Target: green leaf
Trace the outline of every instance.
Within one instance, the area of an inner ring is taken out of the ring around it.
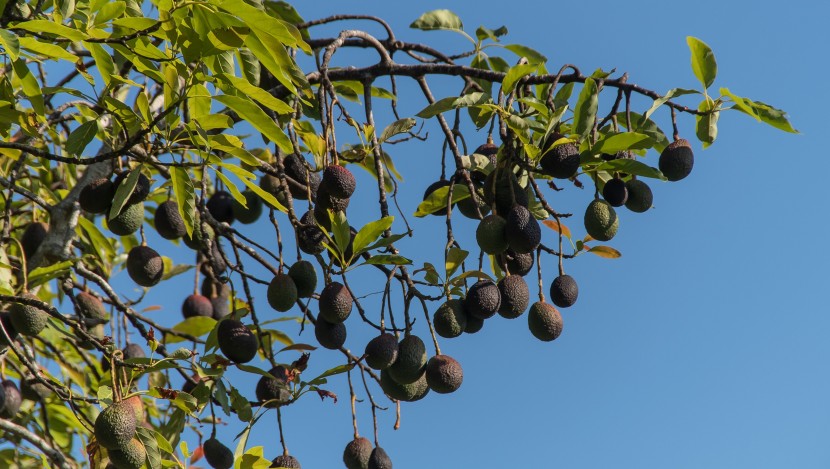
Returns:
[[[450,248],[447,253],[445,263],[446,277],[450,279],[470,253],[459,248]]]
[[[270,193],[260,188],[257,184],[246,178],[241,178],[246,187],[254,192],[268,204],[272,207],[282,212],[287,213],[287,209]]]
[[[412,118],[405,118],[396,121],[386,127],[381,134],[379,141],[381,143],[386,141],[396,135],[402,134],[407,132],[415,126],[416,120]]]
[[[5,52],[13,61],[18,60],[19,54],[20,42],[18,36],[12,32],[4,29],[0,29],[0,45],[2,45]]]
[[[632,125],[633,129],[627,129],[630,131],[635,131],[647,135],[653,139],[653,147],[657,152],[661,152],[669,143],[668,139],[661,129],[650,119],[643,120],[642,116],[635,112],[631,112]],[[626,112],[619,112],[616,116],[620,125],[627,128],[626,117]]]
[[[488,38],[495,42],[499,42],[498,38],[507,34],[508,30],[506,26],[502,26],[495,30],[492,30],[483,26],[476,29],[476,36],[479,41],[482,41]]]
[[[364,264],[373,265],[408,265],[413,264],[411,260],[405,257],[397,255],[378,254],[371,257],[364,262]]]
[[[345,253],[351,238],[350,228],[345,215],[342,211],[337,211],[332,214],[331,221],[332,232],[333,232],[335,242],[340,253],[341,254]]]
[[[353,251],[356,256],[363,252],[365,247],[376,240],[387,230],[391,227],[394,220],[394,216],[387,216],[369,223],[362,227],[357,233],[353,242]]]
[[[536,64],[520,64],[510,68],[505,77],[502,83],[502,88],[505,94],[511,93],[519,80],[528,75],[535,72],[538,68]]]
[[[88,219],[80,216],[78,219],[80,227],[85,231],[98,255],[102,257],[105,253],[107,262],[110,262],[115,255],[115,251],[112,245],[108,239],[98,228],[93,222]]]
[[[459,98],[456,97],[446,97],[429,105],[425,108],[416,114],[419,117],[426,119],[450,110],[454,108],[455,101]]]
[[[163,437],[159,432],[151,429],[146,429],[152,433],[160,450],[161,450],[169,454],[173,454],[174,450],[172,446],[168,440]]]
[[[593,127],[596,116],[598,105],[598,96],[596,83],[592,78],[587,78],[574,109],[574,132],[578,134],[583,139],[590,133]]]
[[[138,31],[148,29],[158,24],[158,21],[152,18],[127,16],[125,17],[118,18],[112,21],[112,25],[132,29]]]
[[[646,149],[651,148],[653,141],[648,135],[634,132],[626,132],[603,137],[592,147],[592,152],[595,154],[607,153],[605,154],[613,154],[619,151],[627,150]]]
[[[733,100],[735,109],[751,116],[758,120],[781,130],[792,133],[800,133],[793,128],[786,116],[786,112],[759,101],[754,101],[750,99],[737,96],[732,93],[726,88],[721,88],[719,92]]]
[[[39,267],[31,271],[28,276],[28,287],[33,288],[69,273],[71,266],[79,259],[73,259],[60,262],[49,266]]]
[[[315,381],[332,376],[350,371],[356,366],[353,362],[348,364],[342,365],[337,366],[326,371],[312,380],[309,384],[314,384]]]
[[[698,110],[706,114],[696,115],[696,135],[703,145],[703,148],[706,148],[714,142],[717,136],[717,123],[719,115],[719,111],[714,111],[719,104],[707,97],[699,105]]]
[[[20,29],[34,33],[49,34],[65,38],[75,42],[79,42],[86,39],[87,35],[78,30],[47,20],[34,20],[30,21],[19,23],[14,26],[14,29]]]
[[[652,113],[665,103],[671,99],[672,97],[685,95],[690,94],[699,94],[699,92],[695,90],[684,89],[680,88],[675,88],[670,90],[663,96],[661,98],[655,99],[652,105],[646,112],[642,117],[646,119],[650,117]]]
[[[695,75],[705,88],[708,88],[714,81],[717,74],[717,66],[713,52],[709,46],[702,41],[692,36],[687,36],[687,43],[691,52],[691,65]]]
[[[104,385],[100,385],[97,390],[97,398],[108,406],[112,404],[113,391],[111,387]]]
[[[417,217],[424,217],[440,210],[442,214],[446,211],[449,190],[450,186],[443,186],[434,191],[423,201],[419,205],[414,215]],[[453,185],[453,204],[470,196],[468,188],[460,184]]]
[[[144,446],[146,454],[146,464],[148,469],[159,469],[162,467],[161,460],[161,456],[156,439],[155,432],[151,430],[139,425],[136,430],[137,436]]]
[[[213,396],[217,401],[226,415],[230,415],[230,402],[228,398],[228,393],[223,381],[220,379],[215,381],[213,393]]]
[[[84,42],[84,46],[88,49],[93,58],[105,84],[105,85],[109,86],[113,76],[116,72],[114,62],[111,54],[106,51],[101,45],[96,43]]]
[[[68,135],[65,146],[67,152],[73,155],[81,155],[86,146],[93,140],[98,130],[98,121],[95,119],[82,124]]]
[[[117,187],[112,205],[110,209],[108,220],[112,220],[120,214],[133,192],[139,178],[141,171],[143,165],[140,165],[129,171],[129,173],[125,180]]]
[[[19,39],[20,46],[36,55],[57,59],[62,59],[74,63],[78,58],[63,48],[57,45],[43,42],[31,37],[23,37]]]
[[[456,14],[449,10],[445,9],[438,9],[423,14],[410,25],[410,28],[419,29],[427,31],[432,30],[442,30],[463,31],[463,25],[461,20]]]
[[[196,217],[195,196],[195,190],[189,174],[185,168],[175,166],[170,168],[171,183],[178,207],[179,212],[184,222],[188,237],[192,237]]]
[[[270,109],[279,114],[290,114],[295,110],[283,101],[275,97],[270,93],[261,88],[250,83],[247,79],[224,73],[216,75],[224,81],[240,94],[251,98]]]
[[[252,411],[249,401],[243,396],[239,392],[236,388],[231,388],[231,392],[230,395],[232,408],[236,411],[237,415],[241,421],[246,422],[250,421],[253,418]]]
[[[517,44],[512,44],[510,45],[504,45],[505,49],[509,50],[517,55],[517,56],[526,58],[530,64],[534,65],[546,62],[547,58],[542,54],[531,48],[523,45]]]
[[[215,174],[221,179],[223,183],[236,201],[244,207],[247,208],[247,203],[245,198],[234,183],[226,176],[220,171],[216,171]]]
[[[109,2],[101,7],[101,8],[97,13],[95,17],[95,25],[100,27],[114,18],[119,17],[126,11],[126,5],[124,1],[115,1],[113,2]]]
[[[188,318],[172,327],[172,330],[197,337],[199,337],[212,331],[218,321],[210,317],[197,316]],[[184,341],[188,339],[182,337],[170,334],[166,334],[166,344],[175,343]],[[187,357],[189,357],[189,351],[187,351]]]
[[[666,180],[662,173],[657,169],[649,166],[637,160],[621,158],[605,162],[599,165],[596,169],[611,172],[622,172],[634,175],[658,179]]]
[[[42,92],[39,84],[36,78],[31,72],[26,64],[24,59],[20,58],[13,61],[12,65],[16,79],[19,79],[24,93],[31,103],[33,108],[37,114],[42,116],[44,113],[44,101]]]
[[[284,153],[293,153],[293,147],[290,141],[282,129],[258,106],[251,100],[236,96],[223,95],[213,97],[215,100],[227,106],[269,139],[277,144]]]

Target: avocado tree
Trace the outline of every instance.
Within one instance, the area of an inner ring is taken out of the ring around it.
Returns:
[[[203,457],[211,467],[301,467],[287,449],[281,415],[309,396],[337,401],[336,389],[348,389],[354,433],[335,451],[349,469],[393,467],[381,444],[383,414],[400,425],[401,404],[457,390],[463,383],[462,364],[440,350],[442,342],[477,332],[489,322],[520,318],[533,338],[553,342],[563,331],[562,309],[578,303],[578,281],[566,273],[565,262],[589,253],[612,259],[621,254],[608,244],[620,228],[618,209],[640,214],[652,208],[651,181],[678,181],[693,172],[693,146],[714,144],[720,112],[737,111],[784,131],[795,132],[782,110],[712,86],[718,71],[713,51],[701,39],[686,37],[699,89],[674,88],[662,94],[629,82],[628,74],[598,69],[589,73],[572,64],[552,64],[535,48],[506,42],[507,28],[479,27],[470,35],[455,14],[444,9],[425,13],[411,24],[413,29],[454,31],[469,40],[469,49],[454,53],[424,43],[404,41],[382,18],[344,14],[307,22],[286,2],[266,0],[2,1],[0,40],[4,68],[0,81],[0,375],[0,466],[178,468]],[[430,141],[436,154],[423,162],[441,169],[438,181],[405,180],[395,167],[394,146]],[[419,233],[412,222],[417,217],[443,218],[444,233]],[[280,450],[248,446],[251,432],[272,432]],[[371,411],[373,439],[359,436],[357,418],[361,405]],[[560,190],[584,195],[578,213],[557,205]],[[405,183],[425,190],[420,204],[398,197]],[[344,28],[337,37],[318,37],[314,27],[335,22]],[[431,85],[435,79],[454,80],[452,94],[436,96]],[[370,341],[347,341],[347,331],[368,330]],[[154,305],[153,290],[184,293]],[[217,438],[217,425],[233,427],[236,440]],[[357,28],[369,21],[386,33],[380,37]],[[360,291],[362,276],[376,278],[372,291]],[[320,367],[324,353],[336,357],[335,367]],[[420,241],[415,250],[400,247],[410,238]],[[660,118],[672,126],[667,134],[657,124]],[[474,237],[457,229],[474,226]],[[359,195],[371,203],[350,204]]]

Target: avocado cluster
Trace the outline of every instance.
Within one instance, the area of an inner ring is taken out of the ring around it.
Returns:
[[[143,407],[139,398],[135,395],[135,399],[128,399],[113,403],[99,414],[94,423],[94,435],[99,445],[107,450],[110,461],[116,469],[138,469],[144,465],[146,458],[146,451],[144,446],[137,437],[137,427],[143,419]],[[139,408],[141,413],[139,418]]]

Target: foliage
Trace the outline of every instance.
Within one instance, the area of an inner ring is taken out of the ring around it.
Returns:
[[[628,83],[628,75],[599,69],[587,75],[573,65],[550,69],[545,55],[525,45],[504,43],[508,28],[480,28],[468,35],[460,18],[448,10],[429,11],[410,24],[414,29],[452,31],[470,40],[471,50],[453,56],[425,45],[398,40],[382,20],[389,36],[381,40],[362,31],[346,30],[333,39],[313,36],[313,26],[363,18],[346,15],[306,23],[289,4],[270,0],[46,1],[7,1],[0,20],[4,67],[0,82],[0,182],[3,188],[0,251],[0,302],[4,314],[23,304],[49,314],[49,326],[38,334],[11,340],[12,324],[4,319],[0,339],[5,377],[18,384],[40,385],[44,396],[26,401],[21,412],[0,421],[1,441],[13,444],[0,451],[0,465],[105,466],[108,457],[91,430],[101,409],[136,395],[143,404],[137,437],[146,451],[146,467],[182,467],[202,456],[200,423],[210,426],[221,417],[240,430],[234,452],[238,467],[265,467],[273,455],[246,443],[265,413],[278,413],[307,394],[338,400],[326,384],[347,374],[351,396],[365,392],[373,413],[382,408],[375,395],[406,396],[403,386],[391,392],[361,353],[348,350],[323,325],[345,332],[314,313],[326,309],[325,318],[349,316],[353,305],[359,314],[348,321],[348,328],[367,327],[403,336],[430,335],[437,356],[441,354],[430,312],[449,299],[465,299],[472,281],[481,289],[515,271],[517,251],[489,254],[489,269],[470,268],[469,255],[479,250],[472,240],[455,238],[454,225],[477,222],[492,211],[508,220],[505,245],[514,248],[533,239],[538,219],[547,228],[525,253],[534,256],[541,286],[541,256],[553,256],[564,276],[564,261],[588,252],[604,258],[618,258],[621,252],[586,235],[546,201],[545,192],[592,185],[597,199],[609,180],[666,180],[646,156],[680,157],[691,171],[691,151],[673,156],[669,138],[653,119],[659,111],[671,114],[672,141],[680,140],[679,114],[695,122],[689,131],[706,147],[716,141],[720,112],[738,111],[781,130],[795,132],[782,111],[721,88],[713,91],[718,69],[712,50],[700,39],[688,37],[692,71],[702,85],[696,90],[674,88],[662,94]],[[140,271],[151,257],[163,270],[162,285],[188,285],[187,272],[202,278],[211,313],[202,315],[197,303],[181,322],[168,326],[153,319],[142,300],[117,290],[108,279],[125,266],[133,276],[127,254],[149,244],[160,256],[141,257]],[[443,138],[442,177],[417,207],[398,202],[399,175],[390,148],[423,137],[424,121],[437,121]],[[436,214],[446,218],[446,238],[442,249],[445,264],[442,269],[395,245],[405,237],[418,237],[406,217]],[[351,228],[340,178],[348,178],[337,165],[365,170],[356,179],[358,192],[378,194],[378,207],[370,223]],[[228,311],[257,337],[256,365],[228,359],[227,339],[219,331]],[[341,366],[304,375],[322,349],[297,340],[297,323],[316,330],[321,345],[343,356]],[[487,314],[479,311],[490,298],[475,299],[448,313],[471,334]],[[378,272],[386,281],[379,303],[350,288],[349,277]],[[397,108],[404,79],[418,85],[424,99],[421,112],[401,117]],[[378,55],[378,63],[360,68],[332,65],[337,52],[348,47]],[[270,245],[255,241],[251,226],[232,221],[257,218],[261,203],[268,213]],[[458,95],[434,98],[428,80],[439,75],[458,76]],[[283,392],[268,398],[236,385],[244,373]],[[177,202],[164,216],[180,232],[162,239],[144,232],[159,228],[161,203]],[[289,269],[292,246],[298,246],[296,258],[314,261],[311,279]],[[585,222],[617,231],[615,205],[603,203],[601,219]],[[83,198],[96,180],[110,189],[90,196],[107,208],[97,216]],[[131,208],[139,213],[141,229],[114,234]],[[289,314],[266,311],[252,298],[267,296],[278,310],[287,302]],[[194,265],[173,263],[172,256],[192,248]],[[388,122],[375,122],[376,102],[389,106]],[[495,150],[467,148],[468,142],[495,139]],[[571,158],[575,169],[563,176],[550,168]],[[561,316],[550,306],[553,336],[561,332]],[[87,306],[90,295],[105,304],[99,317]],[[185,427],[195,430],[199,440],[179,441]],[[48,222],[48,232],[27,235],[38,222]],[[395,283],[404,291],[401,305],[391,300]],[[636,96],[651,101],[645,109],[633,110]],[[129,351],[127,337],[141,345],[142,352]],[[365,385],[360,391],[351,384],[357,375]],[[416,329],[414,310],[425,314]]]

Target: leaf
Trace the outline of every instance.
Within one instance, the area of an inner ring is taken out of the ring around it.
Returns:
[[[139,166],[129,171],[129,173],[125,180],[120,183],[116,190],[111,208],[110,209],[108,221],[115,218],[120,214],[133,192],[141,173],[141,169],[143,165],[139,165]]]
[[[596,255],[600,257],[612,259],[621,257],[621,253],[612,247],[602,245],[604,246],[596,246],[592,247],[587,251]]]
[[[107,52],[100,44],[95,43],[85,42],[84,45],[89,51],[95,61],[97,67],[106,86],[109,86],[113,76],[116,72],[114,62],[111,54]]]
[[[717,123],[720,112],[712,110],[717,109],[717,103],[707,97],[699,105],[698,110],[706,114],[696,115],[696,135],[703,144],[703,148],[706,148],[714,142],[717,136]]]
[[[236,185],[226,176],[220,171],[215,171],[215,173],[222,181],[231,194],[235,201],[247,209],[247,202],[244,195],[240,192]]]
[[[298,343],[289,345],[279,350],[277,354],[287,351],[292,351],[296,350],[301,351],[313,351],[317,349],[317,347],[307,344]]]
[[[193,230],[195,225],[196,212],[195,201],[195,190],[189,174],[186,169],[178,166],[170,167],[171,183],[178,207],[178,211],[184,222],[188,237],[192,237]]]
[[[364,262],[364,264],[371,265],[408,265],[413,264],[411,260],[405,257],[398,255],[382,255],[378,254],[371,257]]]
[[[69,272],[70,267],[79,259],[68,260],[48,266],[43,267],[39,267],[30,272],[28,276],[28,286],[32,288],[45,283],[62,276]]]
[[[379,141],[382,143],[388,140],[392,137],[396,135],[402,134],[407,132],[415,126],[416,120],[412,118],[405,118],[396,121],[386,127],[381,134]]]
[[[519,80],[537,70],[537,64],[520,64],[510,68],[505,77],[502,83],[502,88],[505,94],[511,93]]]
[[[26,64],[24,59],[20,58],[12,62],[12,66],[16,77],[20,80],[24,93],[31,103],[33,108],[37,114],[42,116],[44,113],[44,103],[43,94],[39,83]]]
[[[702,41],[692,36],[687,36],[687,43],[691,52],[691,63],[692,69],[695,75],[705,88],[708,88],[714,81],[717,74],[717,66],[713,52],[709,46]]]
[[[86,146],[94,139],[98,129],[98,120],[91,120],[82,124],[68,135],[65,146],[67,152],[73,155],[81,155]]]
[[[561,224],[555,220],[544,220],[542,223],[546,226],[552,229],[557,232],[561,232],[564,237],[571,238],[571,233],[569,228],[563,224]]]
[[[492,30],[483,26],[481,26],[476,29],[476,36],[479,41],[489,38],[495,42],[499,42],[498,38],[507,34],[508,30],[506,26],[502,26],[495,30]]]
[[[610,172],[622,172],[634,175],[658,179],[667,180],[658,169],[649,166],[637,160],[633,159],[622,158],[604,162],[595,168],[599,171],[602,170]]]
[[[456,270],[458,269],[469,254],[469,252],[458,248],[452,248],[447,252],[445,264],[446,276],[448,278],[452,277]]]
[[[643,120],[641,115],[635,112],[630,112],[633,129],[627,129],[630,131],[634,131],[645,134],[652,138],[653,142],[653,147],[657,152],[661,152],[669,143],[668,139],[661,129],[650,119]],[[627,128],[626,116],[626,112],[619,112],[616,116],[620,125]]]
[[[293,147],[290,141],[282,129],[258,106],[249,99],[245,99],[237,96],[223,95],[213,97],[213,99],[227,106],[269,139],[277,144],[282,151],[286,153],[293,153]]]
[[[419,205],[414,215],[417,217],[424,217],[438,211],[445,212],[447,205],[447,200],[450,186],[443,186],[434,191],[423,201]],[[466,186],[456,183],[453,187],[453,197],[452,204],[469,197],[469,191]]]
[[[47,20],[33,20],[15,24],[14,29],[20,29],[36,33],[42,33],[49,34],[65,38],[75,42],[79,42],[86,39],[87,35],[78,30]]]
[[[31,37],[23,37],[19,39],[21,47],[37,55],[43,56],[51,58],[65,60],[74,63],[78,58],[63,48],[57,45],[43,42]]]
[[[2,45],[5,52],[13,61],[18,60],[19,54],[20,42],[18,36],[12,32],[4,29],[0,29],[0,45]]]
[[[429,105],[425,108],[416,114],[419,117],[426,119],[437,115],[450,110],[454,108],[454,103],[459,98],[455,97],[446,97]]]
[[[675,88],[670,90],[663,96],[661,98],[655,99],[652,105],[643,115],[643,119],[648,119],[654,111],[655,111],[661,106],[672,98],[672,97],[685,95],[690,94],[699,94],[699,92],[695,90],[683,89],[679,88]]]
[[[475,270],[465,272],[451,280],[450,284],[455,286],[462,285],[467,278],[473,277],[486,280],[493,280],[490,276],[483,272]]]
[[[230,395],[232,408],[236,411],[237,415],[241,421],[246,422],[250,421],[253,418],[252,411],[249,401],[243,396],[239,392],[236,388],[231,388],[231,392]]]
[[[83,217],[79,217],[78,220],[80,227],[85,231],[98,255],[106,254],[107,261],[111,260],[116,255],[113,247],[109,241],[92,221]]]
[[[337,366],[326,371],[312,380],[311,384],[318,380],[339,374],[347,372],[351,370],[356,366],[353,362],[348,364],[342,365]]]
[[[104,385],[100,385],[97,390],[97,396],[98,400],[102,401],[108,405],[108,406],[112,404],[113,391],[111,387]]]
[[[586,80],[575,107],[573,120],[574,122],[574,133],[577,133],[583,139],[590,133],[593,127],[596,116],[598,105],[597,84],[593,79],[589,78]]]
[[[242,178],[242,180],[246,187],[254,192],[268,204],[278,210],[282,212],[287,213],[287,209],[270,193],[260,188],[259,186],[248,179]]]
[[[345,253],[351,240],[350,226],[349,225],[345,215],[342,211],[333,212],[331,219],[332,223],[331,225],[334,239],[340,253],[341,254]]]
[[[199,337],[212,331],[218,321],[210,317],[197,316],[188,318],[172,327],[172,330],[197,337]],[[173,343],[182,342],[186,340],[185,338],[167,333],[165,339],[168,344]],[[188,357],[190,356],[188,350]]]
[[[505,49],[509,50],[514,53],[520,57],[524,57],[528,59],[529,64],[535,65],[546,62],[547,58],[542,54],[531,48],[523,45],[517,44],[513,44],[509,45],[504,45]]]
[[[139,425],[136,430],[137,436],[144,446],[146,454],[146,461],[148,469],[158,469],[162,467],[161,460],[161,455],[159,451],[158,444],[156,440],[155,431],[151,430]]]
[[[653,141],[648,135],[634,132],[626,132],[603,137],[592,147],[592,153],[597,154],[605,153],[608,154],[614,154],[620,151],[626,150],[647,149],[652,147]]]
[[[394,220],[394,216],[387,216],[378,220],[368,223],[359,230],[354,239],[353,244],[353,251],[356,256],[363,252],[365,247],[376,240],[387,230],[391,227]]]
[[[293,108],[283,101],[275,97],[270,93],[261,88],[250,83],[247,79],[231,75],[226,73],[216,75],[223,81],[224,81],[240,94],[251,98],[270,109],[279,114],[289,114],[295,111]]]
[[[785,112],[762,102],[740,97],[733,94],[726,88],[721,88],[720,93],[732,99],[735,104],[735,109],[751,116],[758,120],[781,130],[792,133],[800,133],[794,129],[788,120]]]
[[[424,13],[420,17],[410,24],[410,28],[423,30],[427,31],[432,30],[442,30],[463,31],[463,25],[461,20],[456,14],[449,10],[445,9],[440,9]]]

